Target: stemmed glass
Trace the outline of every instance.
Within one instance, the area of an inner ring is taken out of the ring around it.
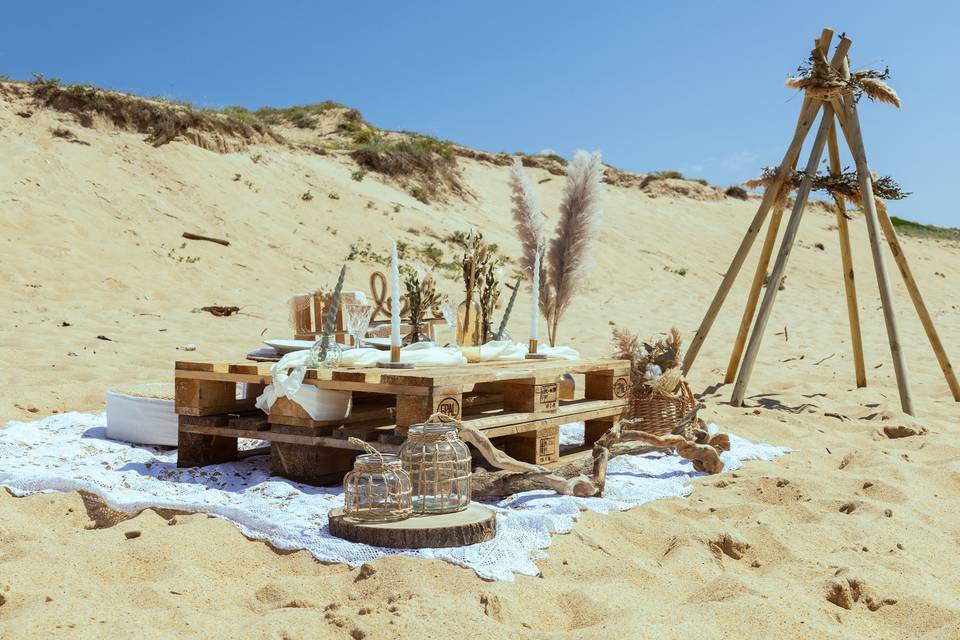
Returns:
[[[448,327],[449,335],[450,339],[447,344],[456,344],[457,324],[457,309],[448,299],[444,299],[440,308],[441,313]]]
[[[344,306],[345,319],[348,333],[354,338],[354,348],[360,348],[362,341],[366,334],[372,319],[372,315],[374,308],[372,305],[362,304],[348,304]]]

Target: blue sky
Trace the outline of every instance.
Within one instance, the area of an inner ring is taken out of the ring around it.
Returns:
[[[783,87],[784,78],[802,62],[823,25],[851,34],[853,69],[891,67],[903,109],[863,101],[861,115],[872,170],[891,175],[914,195],[891,206],[893,214],[939,225],[960,226],[953,172],[960,135],[952,117],[960,96],[953,80],[960,58],[955,30],[960,21],[957,3],[911,2],[745,2],[505,2],[229,2],[33,2],[6,3],[0,30],[0,74],[29,79],[31,72],[142,94],[175,97],[205,106],[282,106],[333,99],[360,109],[369,121],[384,128],[416,130],[486,150],[534,152],[550,148],[567,157],[577,148],[600,149],[608,163],[633,171],[673,169],[723,185],[739,182],[780,161],[796,121],[801,97]]]

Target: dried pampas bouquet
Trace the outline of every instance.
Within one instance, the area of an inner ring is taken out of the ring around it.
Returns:
[[[553,237],[548,246],[544,237],[543,222],[531,185],[524,174],[521,161],[516,157],[511,172],[512,203],[515,228],[522,243],[521,268],[531,275],[535,254],[540,252],[542,260],[539,307],[547,321],[548,337],[551,347],[556,345],[559,322],[581,284],[588,265],[588,252],[596,236],[601,213],[600,202],[605,192],[602,183],[604,169],[599,152],[590,153],[580,150],[567,166],[566,182],[560,205],[560,217]]]

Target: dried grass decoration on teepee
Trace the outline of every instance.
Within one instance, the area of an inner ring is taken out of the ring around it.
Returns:
[[[369,522],[388,522],[402,520],[413,514],[411,484],[409,476],[403,468],[399,456],[395,454],[383,454],[364,441],[351,437],[348,441],[363,448],[367,453],[359,455],[355,461],[353,470],[346,475],[343,482],[344,492],[344,515]]]
[[[687,436],[686,426],[697,426],[697,420],[683,420],[697,405],[695,398],[680,369],[682,340],[678,328],[672,327],[668,335],[656,341],[644,342],[627,329],[613,328],[614,358],[627,359],[631,362],[632,395],[624,419],[640,419],[641,430],[656,435],[676,433]]]
[[[790,88],[804,90],[809,97],[827,101],[838,98],[843,95],[852,94],[857,101],[864,94],[872,100],[888,104],[899,108],[901,104],[898,93],[885,82],[891,75],[888,67],[882,72],[871,70],[852,72],[847,79],[829,63],[823,50],[816,46],[805,63],[797,68],[799,76],[787,78],[786,86]]]
[[[469,506],[471,497],[471,455],[467,445],[459,438],[457,422],[435,414],[424,423],[410,426],[407,435],[407,440],[402,446],[399,454],[405,471],[409,474],[412,488],[412,498],[414,513],[418,515],[448,513],[464,510]]]
[[[600,201],[604,193],[602,181],[604,171],[600,152],[589,153],[581,150],[567,166],[567,177],[560,205],[560,217],[553,238],[547,247],[543,227],[543,216],[539,211],[532,187],[525,175],[519,158],[515,158],[511,169],[512,211],[516,230],[522,245],[522,253],[519,261],[522,271],[532,274],[535,255],[539,252],[543,258],[539,296],[540,311],[547,320],[548,339],[551,346],[556,346],[559,322],[581,284],[588,265],[589,249],[596,236],[600,215]]]
[[[846,167],[841,173],[817,174],[811,177],[811,191],[819,191],[827,193],[835,200],[846,199],[859,208],[863,206],[858,174]],[[879,176],[871,174],[872,187],[878,210],[886,211],[885,200],[899,200],[908,197],[911,193],[904,191],[891,176]],[[804,176],[803,172],[794,170],[789,173],[782,186],[777,198],[776,206],[783,208],[786,204],[790,192],[798,188]],[[744,186],[749,189],[766,188],[776,180],[776,167],[763,167],[760,177],[745,182]]]

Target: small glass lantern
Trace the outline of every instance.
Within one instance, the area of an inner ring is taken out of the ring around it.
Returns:
[[[459,437],[456,423],[426,423],[409,426],[407,440],[400,449],[400,457],[404,469],[409,475],[412,488],[413,512],[418,515],[459,512],[469,507],[471,495],[471,455],[467,446]]]
[[[354,438],[349,438],[349,442],[361,445],[368,452],[357,457],[354,464],[354,469],[344,477],[344,515],[369,522],[389,522],[403,520],[412,514],[411,484],[409,476],[403,468],[399,456],[395,454],[382,454],[364,441]]]

